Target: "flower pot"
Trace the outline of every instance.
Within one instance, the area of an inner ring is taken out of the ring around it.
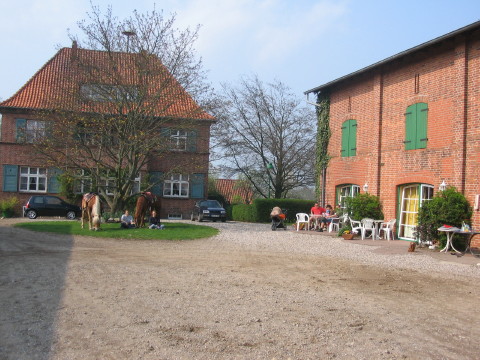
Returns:
[[[352,240],[354,238],[355,234],[351,233],[349,234],[342,234],[342,237],[346,240]]]

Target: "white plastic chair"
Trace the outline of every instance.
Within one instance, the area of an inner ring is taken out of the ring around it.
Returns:
[[[304,213],[297,213],[296,216],[297,221],[296,222],[296,228],[299,232],[300,224],[304,223],[305,224],[305,228],[308,232],[309,228],[309,224],[310,218],[308,214]]]
[[[354,220],[350,218],[350,224],[352,229],[352,233],[355,233],[361,235],[362,233],[362,225],[361,221]]]
[[[338,218],[332,218],[332,220],[329,225],[328,229],[328,233],[329,232],[335,231],[334,230],[338,232],[340,228],[340,219]]]
[[[385,236],[387,240],[390,241],[390,239],[395,240],[394,232],[394,228],[396,221],[396,219],[389,220],[391,221],[381,223],[379,230],[379,238],[382,231],[384,232],[384,238]]]
[[[362,233],[362,240],[363,240],[368,236],[366,236],[368,231],[369,232],[371,233],[370,235],[372,238],[372,240],[375,240],[376,234],[376,227],[374,222],[373,219],[365,218],[361,220],[362,226],[361,235]]]

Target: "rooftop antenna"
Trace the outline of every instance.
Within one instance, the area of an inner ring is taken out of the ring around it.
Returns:
[[[126,36],[127,36],[127,52],[129,52],[129,47],[130,37],[132,36],[136,36],[136,33],[132,30],[126,30],[121,33]]]

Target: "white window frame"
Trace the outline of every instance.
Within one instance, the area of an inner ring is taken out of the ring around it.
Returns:
[[[28,143],[36,143],[38,142],[46,136],[46,123],[48,122],[41,120],[26,120],[25,129],[25,142]]]
[[[339,197],[338,202],[340,203],[338,204],[340,208],[345,209],[345,202],[344,200],[349,197],[354,197],[358,194],[360,193],[360,185],[349,184],[347,185],[340,186]]]
[[[92,185],[92,181],[91,176],[88,175],[84,169],[78,169],[76,172],[76,176],[75,176],[73,188],[75,194],[84,194],[88,192],[91,189]]]
[[[404,218],[403,214],[411,213],[415,214],[414,212],[409,212],[404,208],[405,204],[405,191],[411,187],[415,187],[419,188],[419,198],[410,200],[414,201],[418,201],[418,210],[419,210],[423,203],[432,199],[434,192],[434,186],[427,184],[408,184],[401,186],[400,209],[398,227],[398,238],[405,240],[414,241],[419,240],[411,236],[405,236],[405,233],[409,233],[413,234],[415,230],[414,228],[419,224],[406,224],[402,222]],[[408,228],[409,230],[407,231],[403,228]],[[419,212],[417,210],[416,215]]]
[[[47,193],[47,168],[36,167],[20,166],[19,187],[19,192],[40,193]]]
[[[173,198],[189,198],[189,176],[180,174],[172,174],[169,179],[164,179],[163,190],[163,196]]]
[[[187,147],[187,143],[188,133],[186,130],[178,129],[171,129],[170,132],[170,149],[174,151],[186,151]]]

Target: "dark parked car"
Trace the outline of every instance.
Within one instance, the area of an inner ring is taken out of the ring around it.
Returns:
[[[60,198],[55,196],[43,195],[35,195],[30,198],[24,207],[24,216],[34,220],[38,216],[64,216],[68,219],[72,220],[76,218],[81,216],[81,211],[80,207],[75,205],[69,204]]]
[[[200,222],[204,220],[210,220],[215,221],[220,220],[225,223],[226,219],[226,212],[222,205],[216,200],[203,200],[196,203],[192,212],[191,217],[192,221],[198,220]]]

